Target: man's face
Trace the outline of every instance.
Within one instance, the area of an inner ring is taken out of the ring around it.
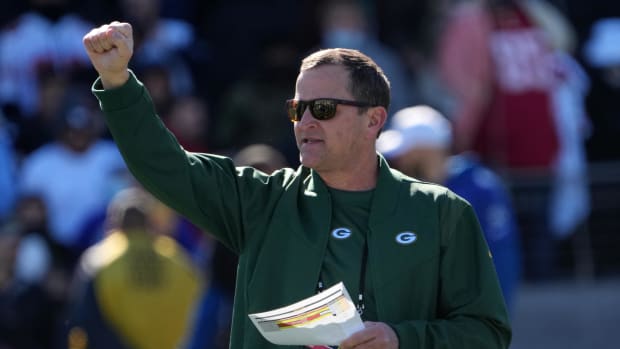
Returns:
[[[357,107],[345,105],[338,105],[336,115],[328,120],[318,120],[313,117],[307,107],[300,121],[294,124],[294,130],[297,146],[300,152],[300,158],[301,164],[322,173],[344,171],[352,167],[366,150],[369,139],[374,144],[374,136],[368,130],[368,118],[364,115],[359,115]],[[295,99],[306,101],[321,98],[332,98],[348,100],[355,100],[348,90],[349,75],[344,67],[335,65],[326,65],[301,72],[298,77],[296,87]]]

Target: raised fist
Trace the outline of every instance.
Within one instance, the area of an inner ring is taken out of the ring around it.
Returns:
[[[129,23],[122,23],[116,21],[99,27],[92,30],[84,36],[83,43],[89,57],[94,67],[100,75],[103,86],[106,89],[117,87],[125,83],[129,77],[128,68],[129,61],[133,53],[133,39],[132,28]]]

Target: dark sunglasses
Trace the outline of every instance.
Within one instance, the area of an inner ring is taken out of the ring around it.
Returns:
[[[360,107],[370,107],[374,106],[368,103],[330,98],[321,98],[307,101],[305,101],[290,99],[286,101],[286,106],[289,118],[292,122],[296,122],[300,121],[307,107],[309,107],[311,115],[318,120],[327,120],[332,118],[335,116],[338,104]]]

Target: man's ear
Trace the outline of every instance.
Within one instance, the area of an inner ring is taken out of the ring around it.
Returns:
[[[379,106],[370,108],[368,113],[369,115],[368,124],[368,128],[374,130],[373,134],[378,135],[385,125],[387,121],[387,110],[381,106]]]

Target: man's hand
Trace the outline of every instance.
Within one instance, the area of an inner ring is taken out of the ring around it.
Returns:
[[[365,322],[364,321],[365,329],[355,333],[341,343],[338,349],[398,349],[399,345],[398,337],[392,328],[386,324],[381,322],[367,322],[369,321]]]
[[[92,30],[84,36],[83,43],[89,57],[94,67],[99,74],[104,88],[109,89],[120,86],[126,82],[129,78],[128,65],[133,53],[133,39],[132,28],[129,23],[122,23],[116,21],[99,27]]]

